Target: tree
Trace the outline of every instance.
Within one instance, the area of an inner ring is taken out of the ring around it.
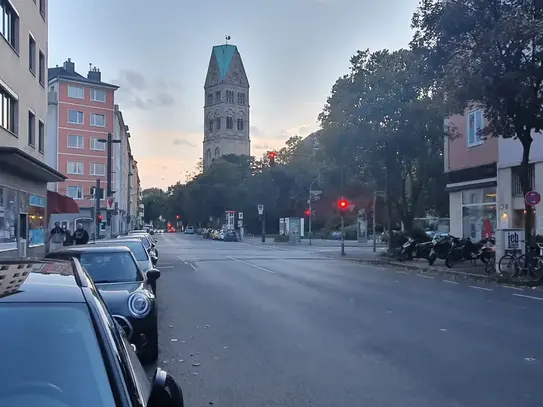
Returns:
[[[156,221],[161,216],[165,216],[167,209],[168,204],[167,200],[167,196],[165,192],[161,189],[157,188],[150,188],[142,191],[143,201],[145,209],[144,220],[148,223],[152,221]]]
[[[451,113],[462,113],[467,106],[479,104],[484,110],[488,123],[481,136],[488,136],[519,139],[523,149],[520,181],[524,195],[532,189],[529,173],[529,158],[533,137],[543,129],[543,34],[543,9],[539,0],[477,0],[457,0],[453,1],[423,0],[413,18],[412,25],[416,31],[412,43],[413,48],[426,58],[429,71],[440,82],[445,100]],[[533,225],[533,207],[526,205],[525,227],[526,240],[530,241]]]
[[[383,50],[378,52],[360,51],[351,59],[350,73],[339,79],[334,86],[320,119],[323,127],[325,152],[343,169],[342,180],[346,168],[350,174],[356,174],[376,189],[386,188],[389,220],[393,209],[397,211],[407,230],[411,230],[414,216],[431,208],[424,201],[427,184],[440,179],[434,175],[443,171],[443,118],[440,106],[433,97],[431,85],[420,72],[420,61],[414,53],[408,50],[391,51]]]

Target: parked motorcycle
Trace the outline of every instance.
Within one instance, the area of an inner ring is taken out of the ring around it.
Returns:
[[[474,262],[479,259],[485,263],[488,261],[493,254],[491,249],[495,242],[494,238],[483,239],[476,243],[472,242],[470,238],[458,239],[455,238],[452,243],[448,254],[445,260],[446,266],[450,268],[456,263],[464,261],[470,261]]]
[[[411,238],[408,238],[408,241],[403,244],[401,252],[400,251],[399,261],[410,260],[417,258],[427,258],[433,246],[432,240],[423,241]]]
[[[433,265],[437,258],[445,260],[449,254],[452,240],[456,238],[447,233],[437,234],[433,238],[430,252],[427,258],[429,265]]]

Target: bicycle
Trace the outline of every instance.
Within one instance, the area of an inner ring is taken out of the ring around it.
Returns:
[[[511,278],[517,277],[520,274],[524,275],[529,278],[539,279],[543,278],[543,244],[536,243],[537,246],[532,246],[526,245],[526,253],[522,254],[520,249],[509,252],[500,258],[498,265],[499,270],[501,274]]]

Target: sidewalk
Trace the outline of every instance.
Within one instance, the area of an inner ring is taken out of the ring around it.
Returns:
[[[341,244],[340,240],[326,239],[313,239],[310,246],[309,243],[309,239],[305,238],[297,245],[293,245],[287,242],[275,242],[273,237],[266,237],[265,243],[261,242],[261,236],[256,236],[254,237],[245,237],[242,242],[251,244],[260,245],[258,244],[267,245],[287,246],[296,247],[306,246],[323,247],[335,247],[339,248]],[[345,240],[345,247],[358,247],[367,249],[371,250],[373,243],[371,240],[367,242],[361,242],[350,240]],[[377,244],[377,250],[385,248],[385,245],[381,244]]]

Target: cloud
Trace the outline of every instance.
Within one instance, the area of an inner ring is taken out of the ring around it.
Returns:
[[[180,138],[177,138],[173,140],[173,144],[177,146],[186,146],[194,148],[196,145],[184,139]]]
[[[147,88],[147,83],[144,76],[139,72],[128,69],[124,69],[119,72],[119,79],[115,81],[119,86],[133,89],[142,90]]]
[[[116,94],[117,99],[125,109],[150,110],[157,108],[175,106],[177,103],[176,95],[180,92],[180,87],[175,81],[166,81],[160,78],[151,82],[151,86],[142,73],[129,69],[123,69],[119,71],[119,77],[115,81],[120,87]]]

